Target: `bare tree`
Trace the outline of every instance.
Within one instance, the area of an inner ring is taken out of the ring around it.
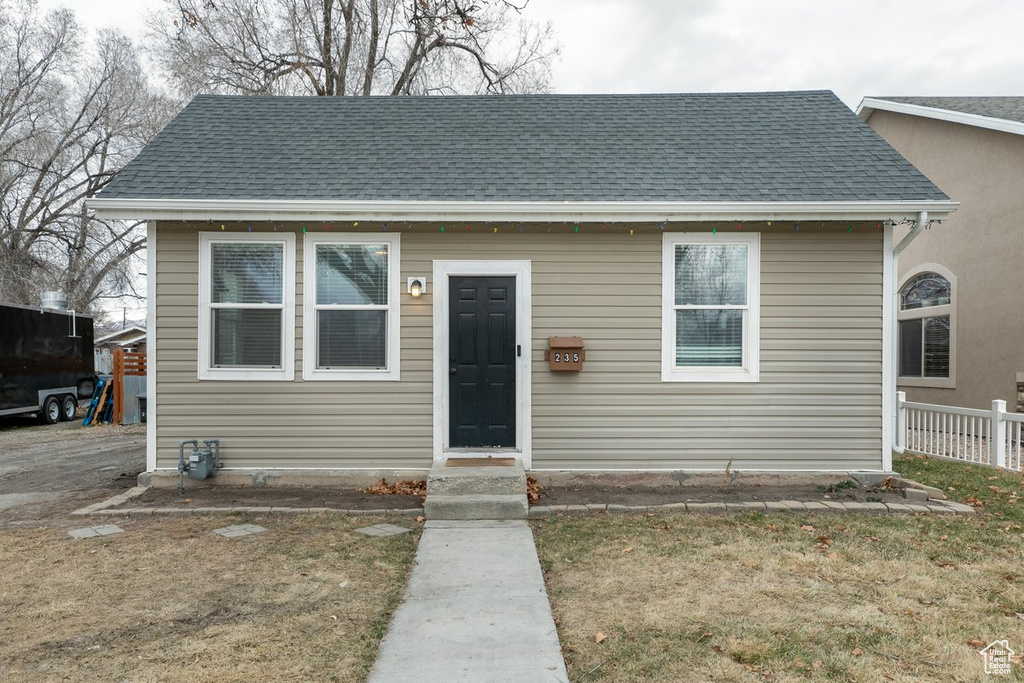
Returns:
[[[546,90],[552,58],[557,54],[549,24],[541,27],[522,18],[528,0],[407,0],[166,0],[164,11],[150,18],[155,47],[154,59],[183,93],[214,92],[249,94],[374,95],[537,92]]]
[[[170,104],[151,89],[130,40],[118,32],[100,32],[93,50],[89,50],[71,11],[60,10],[40,15],[33,0],[0,1],[0,300],[36,304],[40,289],[63,289],[76,310],[98,310],[97,300],[133,292],[133,261],[145,245],[145,236],[136,223],[97,220],[86,211],[83,200],[103,188],[120,168],[163,126],[171,112]]]

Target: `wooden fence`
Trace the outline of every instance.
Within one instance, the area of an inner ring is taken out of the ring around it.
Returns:
[[[125,405],[130,406],[130,414],[133,418],[137,418],[136,397],[145,386],[145,380],[147,373],[147,354],[143,352],[127,352],[120,348],[114,350],[113,371],[114,389],[117,393],[117,399],[114,406],[113,424],[123,424],[125,419]],[[132,423],[140,421],[137,419],[129,419]]]

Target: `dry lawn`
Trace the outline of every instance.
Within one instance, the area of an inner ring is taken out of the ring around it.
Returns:
[[[283,515],[248,519],[225,516],[112,520],[127,531],[119,535],[75,541],[65,534],[69,526],[0,532],[0,681],[365,681],[392,611],[399,601],[415,548],[415,534],[373,539],[351,531],[382,519],[315,516],[298,518]],[[215,528],[243,522],[259,523],[271,531],[252,537],[225,539],[208,532]],[[106,517],[76,520],[75,527],[106,523]]]
[[[986,678],[977,650],[992,641],[1007,638],[1018,653],[1024,652],[1024,507],[1021,476],[953,463],[897,461],[896,470],[953,491],[950,498],[975,497],[987,503],[978,517],[842,514],[768,514],[563,518],[536,523],[534,530],[572,681],[980,681]],[[1009,680],[1024,680],[1024,664],[1018,661]]]

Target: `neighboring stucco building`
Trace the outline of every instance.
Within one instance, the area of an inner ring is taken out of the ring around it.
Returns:
[[[180,438],[219,438],[226,469],[424,470],[452,455],[511,455],[533,470],[723,470],[836,471],[892,469],[892,223],[946,215],[957,206],[829,92],[687,95],[303,98],[199,96],[89,205],[101,216],[149,220],[149,470],[174,470]]]
[[[858,110],[861,117],[906,158],[962,206],[941,227],[923,232],[899,257],[899,286],[915,300],[910,305],[919,307],[901,311],[902,346],[908,358],[920,351],[923,362],[904,363],[898,383],[910,400],[985,409],[996,399],[1006,400],[1008,409],[1024,412],[1024,306],[1021,302],[1024,282],[1024,97],[888,97],[864,99]],[[922,336],[915,346],[914,333]]]

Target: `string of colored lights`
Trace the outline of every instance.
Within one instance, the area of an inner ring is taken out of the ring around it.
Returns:
[[[886,226],[893,227],[902,223],[894,220],[889,220],[882,222],[876,222],[874,228],[880,230]],[[735,225],[735,229],[740,232],[746,227],[754,227],[763,221],[755,221],[746,223],[738,221]],[[661,233],[666,231],[666,220],[655,224]],[[581,225],[578,221],[572,224],[574,234],[581,232]],[[518,222],[518,233],[526,233],[526,225]],[[632,237],[639,226],[634,225],[628,228],[628,234]],[[720,226],[711,223],[711,233],[717,235]],[[801,232],[801,225],[798,221],[792,224],[795,232]],[[272,227],[275,233],[279,227],[284,227],[281,222],[273,222]],[[330,231],[334,227],[332,223],[327,222],[323,224],[325,230]],[[446,233],[446,225],[442,223],[437,226],[440,233]],[[390,223],[384,222],[380,224],[381,231],[387,231]],[[847,233],[852,233],[854,229],[854,223],[847,223]],[[491,225],[493,234],[499,233],[500,225]],[[466,224],[464,229],[468,232],[473,232],[473,224]],[[308,233],[309,225],[301,225],[302,234]],[[253,223],[246,223],[247,232],[253,232]],[[607,230],[609,226],[605,223],[600,223],[599,230]],[[769,220],[763,222],[766,227],[773,227],[773,221]],[[477,229],[489,227],[487,223],[477,224]],[[352,228],[358,229],[360,221],[353,221]],[[226,224],[220,223],[220,231],[227,231]],[[514,232],[515,225],[510,223],[508,232]],[[547,233],[552,233],[552,225],[547,224]],[[825,228],[825,221],[820,221],[818,227]],[[412,229],[415,225],[407,222],[407,229]],[[208,223],[213,223],[212,219],[208,219]],[[929,224],[937,221],[929,221]]]

